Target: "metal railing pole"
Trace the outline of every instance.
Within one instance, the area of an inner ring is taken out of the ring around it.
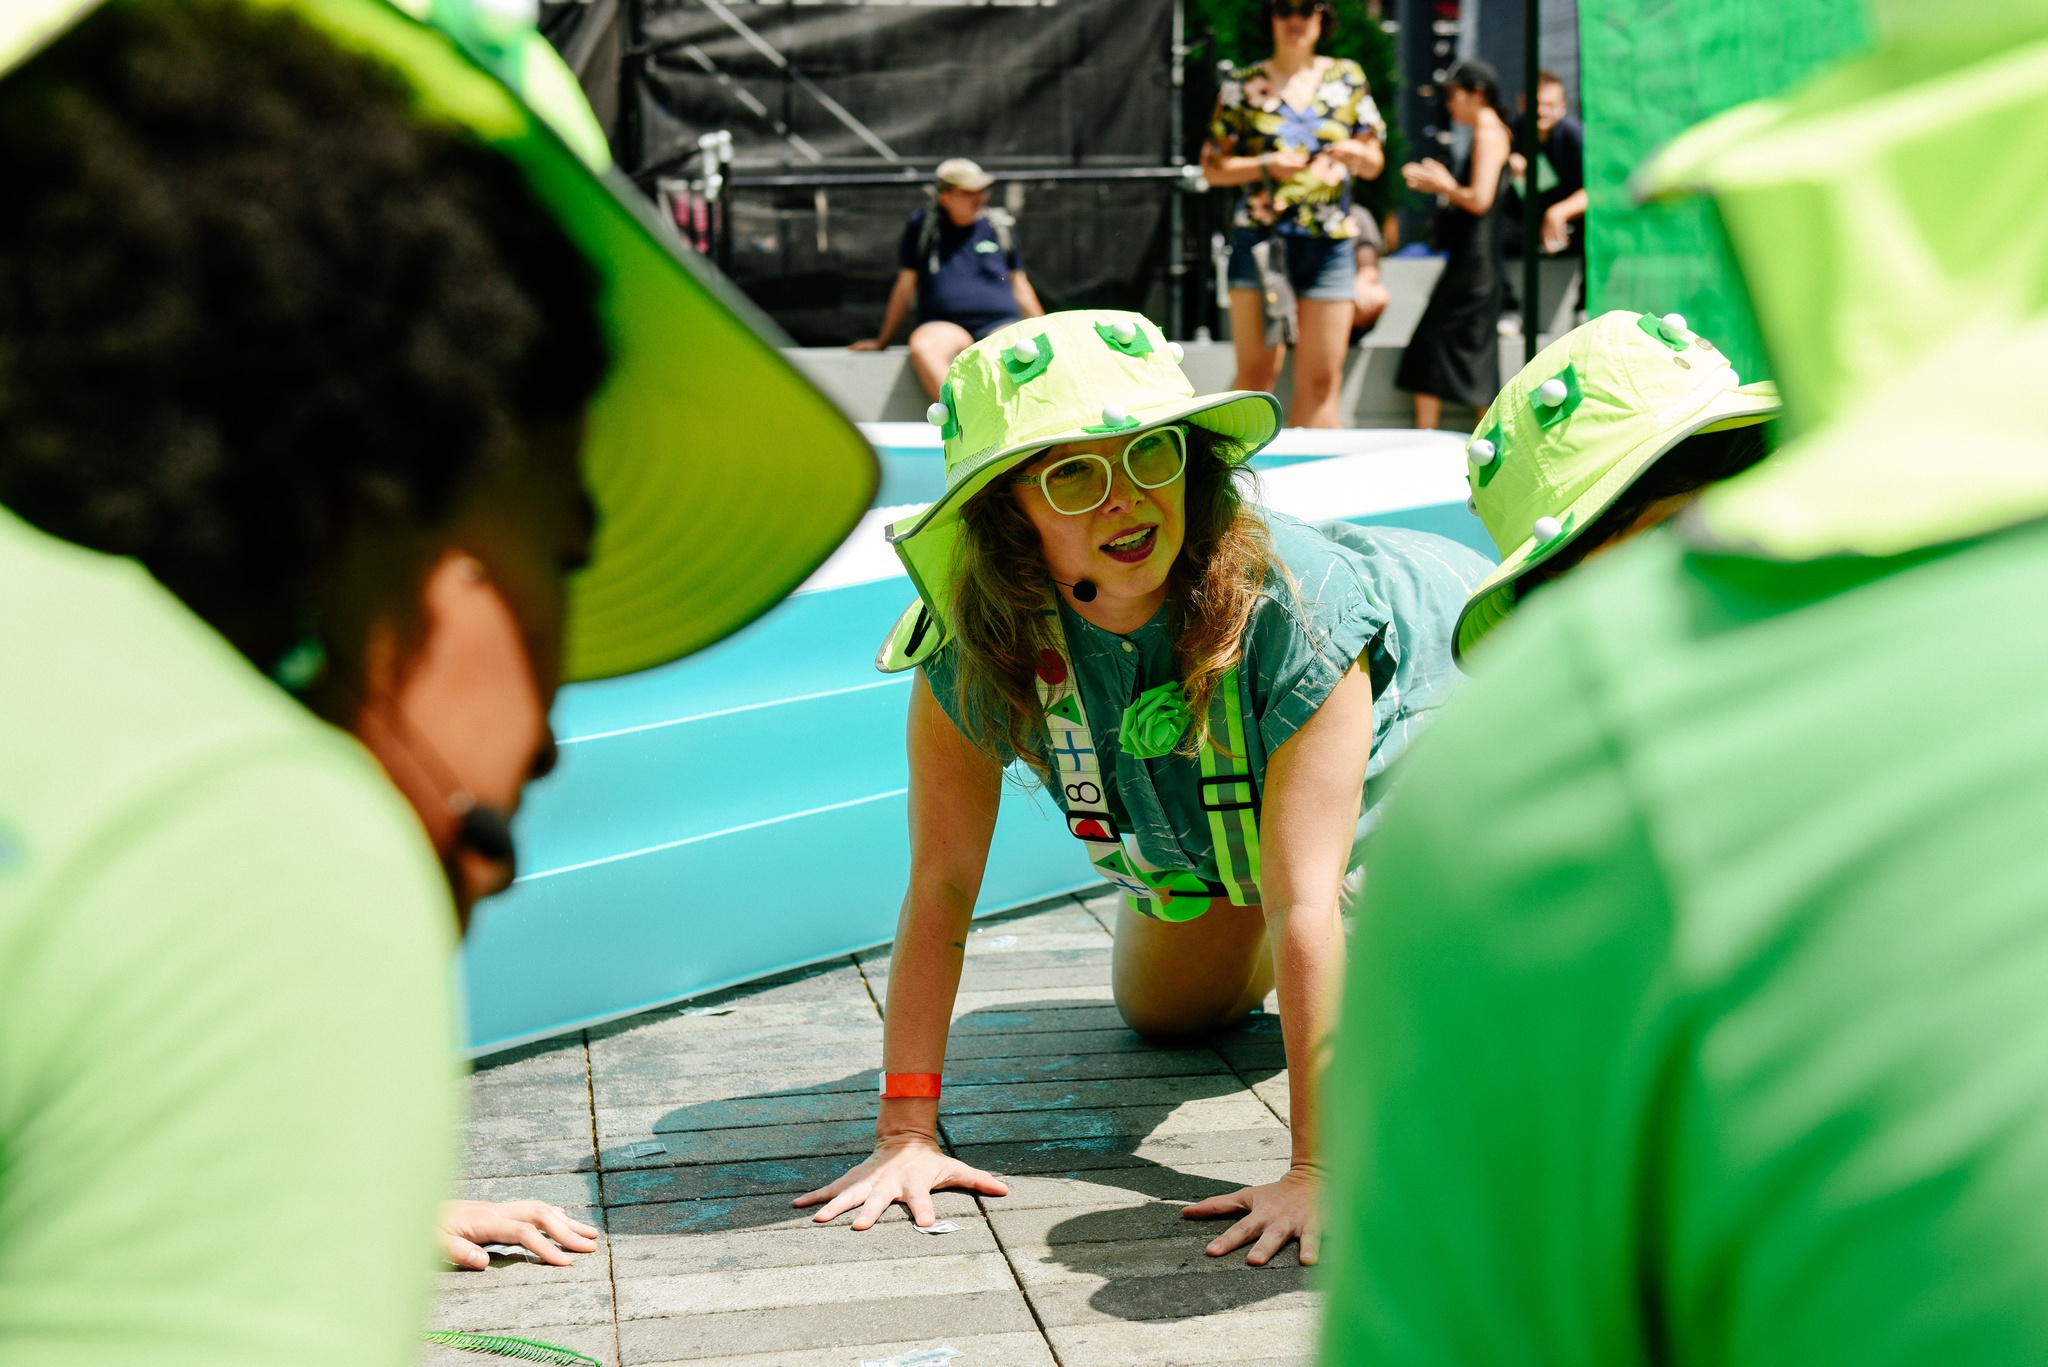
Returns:
[[[1524,166],[1522,205],[1523,296],[1522,305],[1523,360],[1525,366],[1537,352],[1540,305],[1540,272],[1541,222],[1537,207],[1537,165],[1541,150],[1536,109],[1540,64],[1541,0],[1524,0],[1524,101],[1522,147]]]

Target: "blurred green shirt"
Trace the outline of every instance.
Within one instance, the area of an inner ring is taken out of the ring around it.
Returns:
[[[449,1186],[459,1112],[448,971],[454,927],[445,880],[413,814],[362,750],[274,687],[137,566],[47,538],[0,510],[0,1360],[14,1366],[412,1364],[434,1287],[436,1206]]]
[[[1476,1367],[1596,1364],[2001,1364],[2048,1361],[2048,630],[2048,527],[2038,523],[1965,545],[1891,560],[1775,564],[1689,554],[1676,534],[1654,533],[1536,596],[1472,661],[1477,677],[1418,744],[1371,855],[1329,1108],[1331,1184],[1325,1363]]]

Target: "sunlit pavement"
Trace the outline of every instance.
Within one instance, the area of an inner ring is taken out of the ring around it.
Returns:
[[[975,925],[946,1070],[943,1137],[957,1155],[1009,1178],[1007,1198],[941,1194],[937,1213],[955,1232],[921,1234],[898,1208],[868,1233],[813,1225],[789,1197],[828,1181],[871,1147],[889,955],[860,955],[480,1061],[472,1082],[465,1196],[549,1199],[606,1228],[606,1246],[565,1269],[499,1258],[488,1271],[447,1273],[435,1327],[528,1335],[574,1347],[609,1364],[842,1365],[950,1344],[961,1367],[1304,1363],[1309,1355],[1315,1304],[1291,1249],[1263,1270],[1201,1252],[1225,1224],[1183,1222],[1179,1204],[1278,1176],[1287,1166],[1286,1089],[1277,1018],[1263,1015],[1209,1047],[1166,1050],[1145,1045],[1115,1016],[1109,984],[1111,898],[1065,898]],[[452,1367],[493,1360],[436,1348],[425,1361]]]

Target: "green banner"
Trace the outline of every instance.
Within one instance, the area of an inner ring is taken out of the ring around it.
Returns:
[[[1580,0],[1581,82],[1586,138],[1588,312],[1622,308],[1657,314],[1676,312],[1726,351],[1745,381],[1771,376],[1741,280],[1711,202],[1703,198],[1638,206],[1628,190],[1629,177],[1646,156],[1686,128],[1732,106],[1782,91],[1824,63],[1868,43],[1873,35],[1860,0]]]

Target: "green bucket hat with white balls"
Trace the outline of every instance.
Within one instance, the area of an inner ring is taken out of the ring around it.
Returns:
[[[1783,406],[1769,381],[1744,386],[1726,356],[1674,314],[1662,318],[1616,310],[1591,320],[1546,347],[1503,388],[1467,448],[1471,504],[1501,553],[1501,563],[1472,593],[1459,618],[1452,645],[1459,658],[1513,611],[1520,577],[1572,544],[1652,463],[1692,435],[1771,421]]]
[[[1267,392],[1235,391],[1198,396],[1179,366],[1182,350],[1141,314],[1107,310],[1075,310],[1021,321],[998,330],[960,354],[927,416],[944,437],[946,488],[940,498],[921,512],[892,525],[887,532],[919,595],[884,642],[875,662],[884,673],[909,669],[930,656],[950,636],[950,607],[955,580],[961,510],[967,501],[997,478],[1054,445],[1095,440],[1185,421],[1235,442],[1238,461],[1247,460],[1273,438],[1282,423],[1278,401]]]

